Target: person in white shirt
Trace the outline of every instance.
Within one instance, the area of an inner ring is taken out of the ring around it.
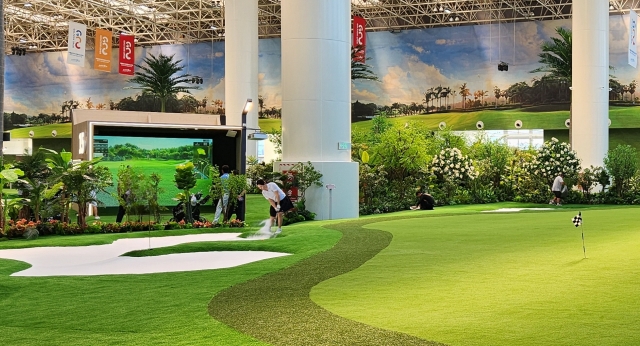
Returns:
[[[294,208],[293,204],[280,187],[276,183],[272,182],[267,183],[262,179],[258,179],[256,183],[258,188],[262,191],[263,196],[270,202],[270,218],[271,226],[273,226],[277,217],[277,227],[276,235],[282,232],[283,217],[284,213]]]
[[[562,191],[565,184],[564,180],[563,179],[564,175],[561,171],[555,179],[552,186],[552,191],[554,194],[554,198],[550,203],[550,204],[554,204],[560,206],[561,206]]]

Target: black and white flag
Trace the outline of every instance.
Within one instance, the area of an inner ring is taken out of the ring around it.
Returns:
[[[581,212],[579,212],[579,214],[574,217],[573,217],[572,221],[576,228],[582,225],[582,219]]]

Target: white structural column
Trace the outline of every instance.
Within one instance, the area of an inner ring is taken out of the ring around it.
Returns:
[[[350,50],[351,43],[350,24],[351,0],[282,0],[282,30],[281,34],[282,54],[282,91],[283,163],[310,162],[323,174],[323,188],[313,187],[307,191],[307,209],[317,213],[317,219],[357,217],[359,213],[358,200],[358,164],[351,161],[351,150],[339,149],[339,143],[350,143],[351,133]],[[336,186],[331,192],[324,187],[330,183]]]
[[[253,108],[247,115],[247,128],[258,128],[258,0],[231,0],[224,3],[225,27],[225,111],[227,125],[242,125],[241,115],[247,99],[253,99]],[[247,141],[247,156],[256,156],[257,148],[255,141]]]
[[[577,153],[582,162],[582,167],[597,166],[602,166],[604,158],[608,150],[609,140],[608,114],[609,74],[609,0],[580,0],[573,2],[572,15],[572,121],[572,147]]]

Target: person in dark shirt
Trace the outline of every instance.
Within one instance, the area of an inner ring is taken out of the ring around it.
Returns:
[[[418,199],[416,205],[411,207],[412,210],[433,210],[435,205],[435,200],[430,194],[419,191],[415,193]]]

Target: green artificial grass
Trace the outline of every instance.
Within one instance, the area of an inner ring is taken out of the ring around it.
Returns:
[[[27,263],[0,259],[0,310],[3,318],[0,324],[0,345],[267,345],[262,342],[236,331],[213,319],[207,314],[207,304],[213,295],[225,288],[283,268],[332,246],[339,239],[339,233],[323,229],[317,222],[286,226],[283,236],[273,239],[251,242],[246,241],[226,242],[224,246],[214,243],[187,244],[190,248],[197,247],[197,251],[209,251],[225,249],[270,249],[274,251],[288,251],[294,255],[256,262],[234,268],[187,272],[138,275],[113,275],[82,277],[8,277],[11,273],[27,268]],[[96,239],[100,244],[106,235],[83,237],[50,237],[51,245],[55,245],[54,240]],[[177,248],[178,252],[190,251]]]
[[[133,253],[136,257],[188,252],[228,250],[256,250],[289,252],[294,255],[261,261],[234,268],[177,273],[80,277],[8,277],[12,273],[26,268],[28,264],[0,259],[0,309],[5,317],[0,325],[0,345],[263,345],[270,344],[293,345],[391,345],[436,344],[432,340],[452,345],[631,345],[640,338],[635,327],[639,321],[637,285],[639,229],[633,218],[638,208],[582,206],[555,208],[547,212],[523,212],[512,214],[485,214],[477,211],[507,207],[542,207],[530,204],[502,203],[438,208],[434,212],[407,211],[386,215],[369,216],[338,224],[328,221],[302,223],[285,227],[285,232],[279,238],[252,242],[202,242]],[[102,244],[128,236],[148,236],[144,233],[58,237],[44,237],[35,241],[45,246]],[[583,260],[580,233],[569,221],[579,210],[583,211],[588,260]],[[151,231],[152,236],[187,234],[211,230]],[[267,215],[263,205],[252,204],[256,216]],[[13,241],[0,242],[0,246],[21,243]]]
[[[311,288],[321,282],[356,269],[375,256],[390,243],[392,238],[390,233],[373,230],[362,230],[358,226],[374,221],[372,219],[329,226],[343,233],[340,241],[331,249],[280,271],[268,274],[253,280],[230,287],[215,296],[209,306],[209,312],[216,319],[238,330],[274,345],[440,345],[390,330],[384,330],[343,318],[319,307],[308,298]]]
[[[637,222],[638,208],[606,209],[583,209],[584,228],[575,228],[571,221],[577,209],[525,213],[442,216],[438,214],[448,208],[442,208],[435,213],[423,212],[424,219],[403,219],[401,213],[396,220],[369,224],[366,228],[383,230],[394,234],[390,245],[374,258],[352,272],[323,282],[313,288],[311,298],[322,307],[345,318],[367,324],[453,345],[636,345],[640,337],[639,285],[640,251],[640,227]],[[580,231],[584,231],[588,259],[584,259]]]

